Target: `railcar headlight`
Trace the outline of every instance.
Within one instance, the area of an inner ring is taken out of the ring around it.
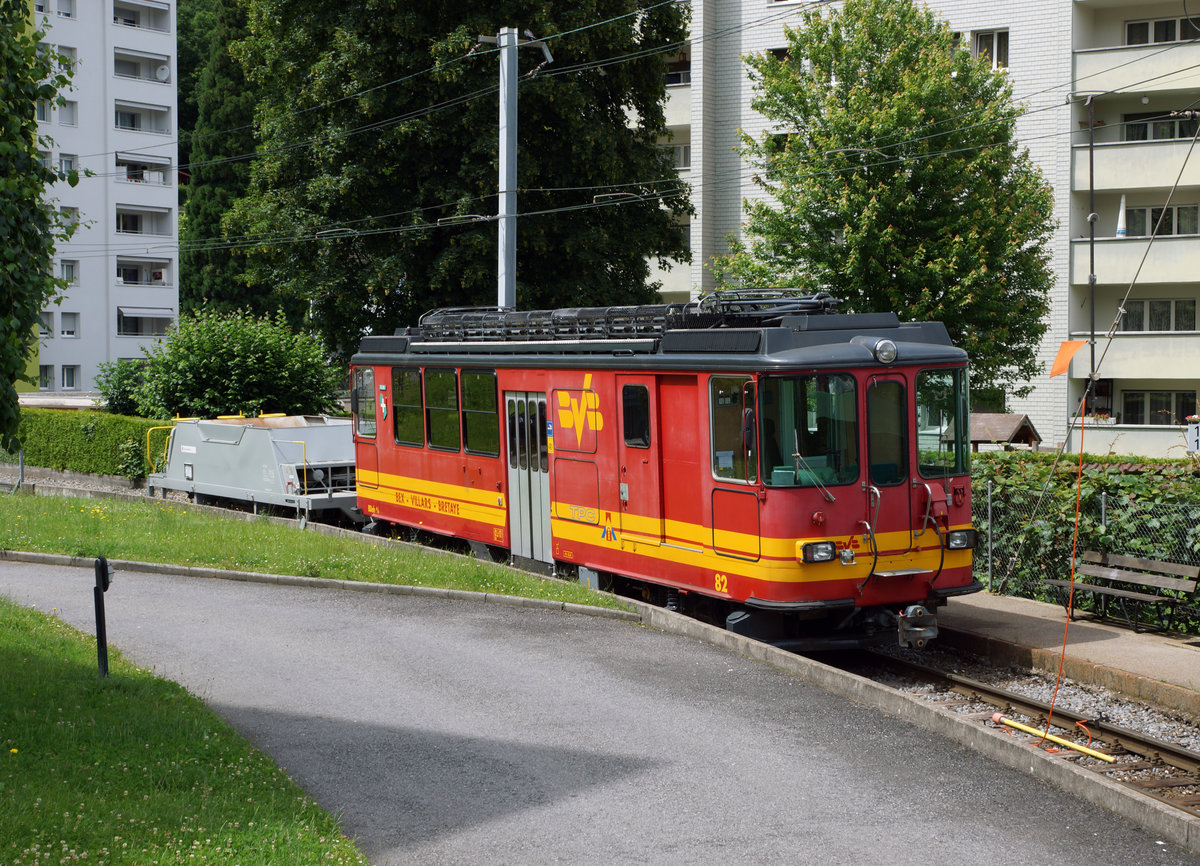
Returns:
[[[898,352],[896,344],[892,341],[888,339],[881,339],[875,343],[874,352],[876,360],[884,364],[890,364],[896,360]]]
[[[802,561],[806,563],[812,563],[832,561],[836,558],[837,554],[836,543],[831,541],[821,541],[817,542],[810,542],[803,545],[802,550]]]
[[[945,544],[946,548],[955,550],[968,549],[972,549],[976,547],[978,542],[978,532],[974,529],[965,529],[963,530],[953,530],[947,533],[945,539]]]

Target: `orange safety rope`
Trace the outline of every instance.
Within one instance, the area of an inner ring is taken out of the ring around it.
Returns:
[[[1085,424],[1081,424],[1079,436],[1079,461],[1078,465],[1075,509],[1067,607],[1067,615],[1065,619],[1063,640],[1053,693],[1042,738],[1035,746],[1040,746],[1049,734],[1054,709],[1061,682],[1068,640],[1069,629],[1073,613],[1073,600],[1079,531],[1083,460],[1084,450],[1083,445]]]

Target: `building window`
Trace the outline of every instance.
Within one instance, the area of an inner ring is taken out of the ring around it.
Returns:
[[[1125,301],[1125,312],[1121,322],[1121,331],[1126,332],[1142,332],[1146,331],[1161,332],[1183,331],[1191,332],[1196,330],[1196,299],[1182,299],[1132,300]]]
[[[1197,414],[1196,391],[1123,391],[1122,396],[1122,423],[1156,426],[1168,426],[1183,425],[1187,416]]]
[[[74,101],[68,100],[58,107],[58,120],[60,125],[73,127],[78,125],[78,103]]]
[[[47,151],[38,150],[39,162],[47,169],[52,169],[53,163],[51,153]]]
[[[690,144],[675,144],[673,145],[662,145],[663,149],[670,157],[674,165],[678,169],[685,169],[690,168]]]
[[[62,368],[62,386],[63,390],[78,390],[80,386],[80,367],[76,365],[64,365]]]
[[[57,60],[60,71],[69,73],[73,71],[77,63],[77,49],[74,47],[61,45],[57,47],[58,56]]]
[[[974,34],[974,56],[987,58],[993,69],[1007,69],[1009,64],[1009,32],[1005,30],[996,30],[978,32]]]
[[[1127,237],[1145,237],[1153,233],[1158,236],[1175,235],[1193,235],[1200,234],[1200,208],[1196,205],[1181,205],[1167,208],[1159,207],[1137,207],[1125,208],[1126,233]]]
[[[1185,17],[1131,21],[1126,23],[1126,45],[1141,45],[1153,43],[1184,41],[1200,38],[1200,28],[1190,19]]]
[[[60,314],[60,335],[65,338],[74,338],[78,337],[79,323],[79,314],[75,312],[64,312]]]
[[[1197,120],[1177,118],[1160,111],[1156,112],[1127,114],[1123,116],[1124,141],[1132,141],[1191,139],[1195,135],[1197,128]]]
[[[75,224],[79,222],[80,216],[79,208],[72,206],[60,206],[59,212],[64,222],[71,224]]]
[[[54,365],[39,365],[39,390],[44,391],[49,391],[53,389],[55,380]]]
[[[116,215],[116,231],[119,233],[128,233],[141,234],[143,231],[142,214],[118,212]]]
[[[690,59],[681,59],[668,63],[666,77],[666,83],[668,86],[690,84],[691,80],[690,73]]]
[[[79,264],[77,260],[60,260],[60,272],[59,276],[67,283],[75,286],[78,282]]]
[[[69,172],[74,170],[76,166],[77,155],[72,154],[60,153],[59,158],[59,169],[63,172]]]
[[[75,18],[75,0],[57,0],[57,16],[65,18]]]
[[[53,334],[53,311],[41,311],[39,314],[39,336],[43,338],[52,338]]]
[[[36,102],[36,120],[40,122],[49,122],[50,118],[50,104],[48,100],[39,98]]]

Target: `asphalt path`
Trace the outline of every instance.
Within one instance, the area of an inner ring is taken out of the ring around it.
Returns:
[[[699,642],[608,619],[501,605],[119,571],[106,599],[109,641],[135,662],[187,686],[273,758],[341,822],[373,863],[579,863],[1062,864],[1197,863],[1198,859],[1091,805],[922,730],[841,698],[785,673]],[[93,632],[92,570],[0,560],[0,593]]]

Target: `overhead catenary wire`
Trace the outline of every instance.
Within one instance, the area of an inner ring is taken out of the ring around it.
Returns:
[[[678,197],[688,190],[713,190],[739,185],[748,177],[752,177],[760,168],[748,164],[733,177],[726,174],[720,179],[707,185],[703,182],[682,182],[678,175],[645,181],[636,181],[618,185],[605,184],[588,187],[573,187],[551,188],[538,187],[522,188],[520,192],[566,192],[570,191],[591,192],[636,187],[648,189],[644,195],[638,196],[636,200],[670,200]],[[261,243],[302,242],[310,239],[309,230],[301,233],[250,235],[201,239],[178,246],[181,251],[245,247]],[[386,125],[419,116],[423,112],[451,107],[497,88],[489,87],[431,108],[420,109],[401,118],[388,118],[345,131],[336,136],[317,136],[284,145],[270,153],[284,152],[315,143],[327,142],[337,137],[344,137],[364,131],[382,128]],[[987,143],[951,150],[901,157],[891,160],[808,173],[809,176],[841,171],[850,171],[919,160],[1006,144],[1006,140],[1002,142]],[[311,230],[312,234],[371,220],[380,220],[416,213],[447,210],[461,206],[465,201],[459,200],[452,202],[430,205],[411,211],[394,214],[364,217],[357,220],[341,221]],[[753,26],[794,13],[794,9],[779,13],[775,13],[745,25],[728,28],[704,38],[719,38],[746,26]],[[591,209],[592,203],[578,203],[551,209],[545,209],[520,216],[537,216]],[[379,228],[364,234],[437,229],[436,220],[430,223]],[[934,133],[923,138],[910,139],[900,142],[878,142],[883,148],[898,148],[907,143],[915,143],[946,134]],[[1022,143],[1039,139],[1075,133],[1068,131],[1022,139]],[[131,241],[126,250],[140,250],[146,247],[144,243]],[[582,27],[546,38],[559,38],[564,35],[586,29],[599,24]],[[985,121],[975,126],[984,126],[1005,120],[1003,117]],[[1155,79],[1151,78],[1128,85],[1132,88]],[[478,196],[466,201],[483,201],[491,196]],[[1038,109],[1034,112],[1059,108],[1059,104]],[[264,154],[260,152],[235,158],[250,158]],[[81,256],[85,256],[86,245],[78,246]],[[1112,68],[1118,68],[1134,61],[1128,61]],[[947,119],[942,119],[929,125],[944,123]],[[824,1],[808,5],[815,6],[824,5]],[[203,164],[216,164],[217,159]],[[600,63],[615,62],[611,58]],[[1171,45],[1161,50],[1168,50],[1176,45]],[[791,157],[784,157],[777,165]],[[675,50],[675,45],[666,50]],[[666,188],[656,188],[663,184]],[[602,24],[617,19],[610,19]]]
[[[269,152],[251,152],[208,160],[190,162],[176,167],[180,171],[238,161],[243,161],[312,144],[329,142],[339,137],[347,137],[455,107],[467,100],[495,93],[499,88],[491,86],[467,95],[422,108],[394,118],[385,118],[347,130],[338,136],[315,136],[284,143]],[[615,57],[592,61],[542,74],[547,76],[574,73],[624,62],[657,53],[670,53],[687,46],[725,37],[746,30],[766,25],[814,7],[826,5],[832,0],[814,0],[801,6],[790,6],[783,11],[770,13],[760,18],[671,44]],[[280,115],[271,121],[278,122],[365,95],[369,93],[423,76],[463,61],[473,54],[469,52],[460,57],[324,103]],[[546,37],[543,41],[555,39],[611,23],[634,13],[619,16]],[[1022,101],[1044,93],[1072,86],[1075,81],[1049,87],[1016,99]],[[205,138],[247,129],[248,124],[205,134]],[[177,144],[172,140],[140,147],[144,151]],[[1100,74],[1149,58],[1143,57],[1118,64],[1095,74]],[[939,125],[970,116],[966,113],[952,118],[943,118],[930,125]],[[92,172],[95,177],[118,176],[120,172]],[[108,156],[108,151],[78,156],[81,160],[89,157]],[[1157,51],[1153,56],[1176,47],[1181,43],[1173,43]],[[1133,87],[1152,82],[1152,78],[1127,85]],[[877,146],[898,145],[902,142],[877,142]],[[649,9],[667,5],[680,0],[668,0]],[[474,51],[475,56],[496,50]]]

